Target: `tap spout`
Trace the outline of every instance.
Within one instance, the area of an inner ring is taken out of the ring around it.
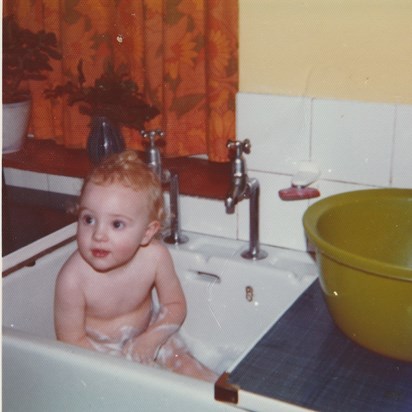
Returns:
[[[247,139],[245,143],[234,141],[228,141],[227,147],[235,149],[235,157],[232,161],[231,166],[231,187],[225,199],[226,213],[233,214],[235,210],[235,207],[239,201],[246,197],[248,184],[248,179],[244,157],[243,157],[242,153],[249,148],[250,143]]]
[[[240,176],[232,176],[232,183],[231,188],[228,194],[225,199],[226,213],[231,214],[235,213],[235,207],[239,201],[243,199],[246,195],[247,189],[247,182],[248,180],[246,175]]]

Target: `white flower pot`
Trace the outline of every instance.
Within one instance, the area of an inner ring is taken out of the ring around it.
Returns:
[[[2,134],[2,153],[9,153],[19,151],[23,145],[27,132],[30,116],[31,104],[31,100],[15,103],[3,104]]]

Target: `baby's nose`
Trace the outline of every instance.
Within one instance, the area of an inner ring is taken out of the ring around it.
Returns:
[[[97,225],[94,230],[93,235],[94,240],[101,241],[107,240],[107,232],[104,226],[105,225]]]

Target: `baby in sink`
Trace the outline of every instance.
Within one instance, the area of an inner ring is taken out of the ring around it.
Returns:
[[[83,347],[124,357],[140,363],[159,366],[180,373],[209,381],[216,381],[216,375],[193,357],[180,337],[178,331],[186,315],[186,305],[185,298],[168,249],[156,237],[163,219],[163,196],[160,182],[148,167],[139,160],[135,152],[127,151],[107,158],[86,178],[80,195],[77,235],[77,249],[69,258],[60,271],[56,282],[55,295],[55,328],[57,339]],[[159,308],[155,308],[152,299],[153,287],[158,294]]]

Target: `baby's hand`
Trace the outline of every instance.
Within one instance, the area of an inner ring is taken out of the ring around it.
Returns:
[[[155,361],[158,352],[161,345],[157,342],[153,342],[153,339],[150,339],[150,336],[143,334],[131,340],[127,343],[123,349],[123,353],[127,359],[138,362],[143,364],[152,365]]]

